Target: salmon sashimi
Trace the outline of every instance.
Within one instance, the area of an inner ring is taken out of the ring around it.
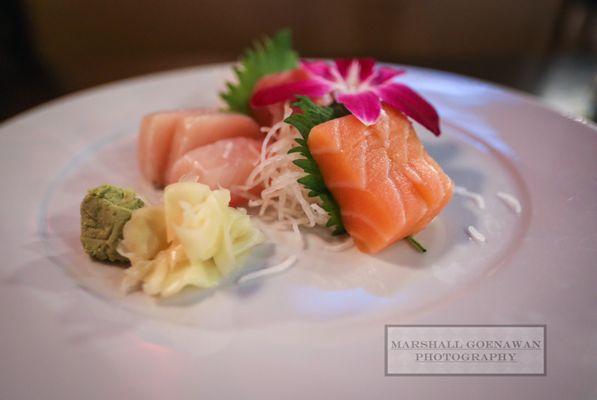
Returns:
[[[342,219],[347,232],[351,235],[360,251],[375,253],[400,240],[423,229],[443,208],[450,200],[453,190],[453,183],[440,167],[429,155],[424,148],[411,124],[402,113],[385,106],[377,123],[368,127],[351,115],[329,121],[316,126],[311,131],[308,138],[308,146],[320,169],[326,185],[340,206]]]
[[[138,158],[141,171],[144,176],[158,186],[163,186],[171,166],[186,153],[194,149],[217,141],[222,139],[240,136],[260,139],[264,136],[260,131],[258,124],[250,117],[240,114],[220,112],[216,110],[206,109],[193,109],[195,110],[168,111],[151,114],[145,117],[142,122],[138,142]]]
[[[207,185],[212,189],[225,188],[231,191],[231,206],[246,205],[248,195],[240,188],[259,161],[261,141],[255,139],[243,137],[236,137],[229,139],[223,139],[207,145],[199,147],[186,153],[174,163],[167,177],[167,184],[176,182],[185,177],[194,178],[199,182]],[[252,194],[258,195],[260,189],[256,188],[257,192]]]

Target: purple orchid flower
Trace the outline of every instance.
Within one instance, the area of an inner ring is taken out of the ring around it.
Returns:
[[[436,135],[440,135],[439,116],[434,107],[408,86],[394,81],[394,78],[405,73],[403,69],[381,66],[376,66],[374,58],[360,58],[356,59],[338,59],[331,63],[323,61],[301,61],[301,69],[307,72],[307,79],[266,88],[255,93],[251,103],[255,106],[263,106],[290,99],[297,95],[304,95],[313,98],[318,98],[330,94],[334,97],[336,101],[342,104],[358,119],[367,126],[374,124],[381,114],[382,106],[382,101],[392,107],[402,112],[422,125]]]

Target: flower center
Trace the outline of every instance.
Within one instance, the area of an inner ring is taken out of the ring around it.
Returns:
[[[341,76],[340,72],[336,68],[332,69],[332,72],[336,81],[334,87],[335,90],[340,92],[347,93],[355,93],[360,92],[369,88],[369,79],[362,81],[360,78],[360,64],[356,61],[352,61],[348,68],[345,78]]]

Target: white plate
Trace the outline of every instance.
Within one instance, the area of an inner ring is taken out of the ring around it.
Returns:
[[[527,97],[485,83],[445,73],[409,67],[405,80],[436,104],[442,117],[444,134],[438,139],[420,131],[429,151],[458,185],[482,194],[487,202],[485,211],[458,194],[444,212],[418,237],[430,250],[422,256],[402,243],[376,256],[356,252],[329,253],[320,234],[306,233],[307,248],[300,251],[291,234],[278,234],[280,245],[263,248],[247,266],[255,269],[290,254],[299,254],[299,263],[285,273],[241,286],[230,284],[211,292],[188,292],[176,299],[158,302],[137,293],[125,297],[117,289],[122,270],[91,262],[82,252],[78,241],[78,205],[86,189],[105,182],[128,186],[150,195],[151,190],[138,174],[135,159],[135,136],[141,116],[155,110],[217,104],[217,92],[230,71],[225,65],[160,74],[109,85],[61,99],[10,120],[0,128],[0,162],[4,190],[0,199],[1,230],[0,307],[2,320],[0,348],[0,399],[200,398],[386,398],[390,396],[459,398],[463,395],[474,398],[579,398],[597,394],[595,383],[596,338],[597,176],[597,131],[593,125],[557,114]],[[547,377],[441,377],[384,377],[384,324],[548,324]],[[496,196],[497,191],[509,192],[522,202],[522,214],[516,214]],[[487,236],[485,245],[470,240],[464,229],[471,224]]]

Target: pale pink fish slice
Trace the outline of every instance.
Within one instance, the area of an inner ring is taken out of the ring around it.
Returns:
[[[236,206],[245,204],[250,194],[238,188],[244,184],[247,178],[258,162],[260,153],[261,141],[255,139],[243,137],[234,137],[236,138],[225,139],[197,148],[188,152],[176,161],[171,168],[167,177],[167,183],[173,183],[182,180],[190,179],[208,185],[212,189],[225,188],[231,191],[231,205]]]
[[[223,139],[227,139],[235,137],[244,137],[261,140],[264,136],[260,129],[258,124],[250,117],[241,114],[212,111],[212,112],[196,115],[185,116],[177,123],[170,149],[165,173],[167,174],[171,167],[175,163],[188,152],[197,148]]]
[[[146,115],[142,120],[138,137],[137,150],[138,165],[143,176],[154,184],[158,185],[162,185],[171,145],[177,123],[187,117],[204,114],[207,111],[203,109],[188,109],[184,110],[177,110],[157,112]]]
[[[181,157],[190,150],[226,138],[240,136],[260,139],[264,135],[259,131],[259,127],[255,121],[246,115],[220,112],[213,109],[189,109],[187,110],[163,111],[150,114],[143,118],[138,139],[138,161],[143,176],[157,186],[164,186],[166,175],[171,166]]]

